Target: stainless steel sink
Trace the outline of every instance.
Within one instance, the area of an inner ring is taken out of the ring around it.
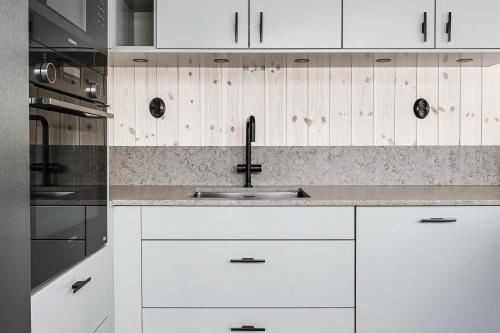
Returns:
[[[198,190],[193,195],[194,198],[205,199],[226,199],[241,200],[286,199],[290,199],[311,198],[303,189],[299,188],[297,189],[281,189],[277,190],[273,189],[272,190],[262,189],[233,189],[211,190]]]
[[[74,194],[74,192],[64,191],[34,191],[36,192],[31,192],[31,197],[40,198],[58,198],[63,197]]]

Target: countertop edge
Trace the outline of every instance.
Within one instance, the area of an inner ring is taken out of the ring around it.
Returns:
[[[113,207],[122,206],[169,206],[192,207],[224,206],[247,207],[285,206],[283,207],[296,206],[312,207],[319,206],[416,206],[500,206],[500,199],[490,200],[453,200],[393,200],[314,200],[309,202],[277,201],[267,201],[261,200],[257,201],[235,200],[201,200],[197,201],[188,199],[170,200],[138,200],[118,199],[109,201],[109,206]]]

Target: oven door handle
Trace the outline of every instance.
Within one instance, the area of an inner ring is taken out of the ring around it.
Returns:
[[[59,100],[53,98],[41,97],[33,97],[29,99],[30,107],[44,109],[50,111],[66,113],[72,114],[83,117],[94,118],[114,118],[113,114],[107,112],[96,110],[90,108]]]

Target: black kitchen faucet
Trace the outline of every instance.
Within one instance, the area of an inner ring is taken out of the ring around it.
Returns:
[[[251,143],[255,141],[255,116],[250,116],[247,121],[246,126],[246,164],[239,164],[237,167],[237,172],[241,173],[244,172],[246,173],[245,182],[245,187],[249,188],[253,187],[251,181],[251,173],[256,172],[262,172],[262,166],[259,164],[251,164]]]

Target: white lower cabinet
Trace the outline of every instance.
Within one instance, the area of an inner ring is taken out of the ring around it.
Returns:
[[[143,306],[148,307],[354,307],[354,241],[144,241],[142,247],[142,278]]]
[[[115,207],[114,211],[115,223],[115,329],[117,333],[194,333],[262,331],[277,333],[354,333],[354,207]]]
[[[143,333],[165,333],[169,332],[196,333],[213,333],[247,331],[262,331],[276,333],[302,333],[306,332],[323,333],[354,333],[354,309],[230,309],[153,309],[149,308],[143,310]]]
[[[489,333],[499,333],[500,326],[500,207],[399,207],[377,208],[357,208],[357,290],[357,333],[470,333],[474,332]]]
[[[31,317],[32,333],[94,333],[112,312],[112,254],[110,248],[106,247],[84,261],[59,277],[52,282],[35,293],[31,298]],[[72,287],[75,282],[90,279],[88,283],[74,294]]]

